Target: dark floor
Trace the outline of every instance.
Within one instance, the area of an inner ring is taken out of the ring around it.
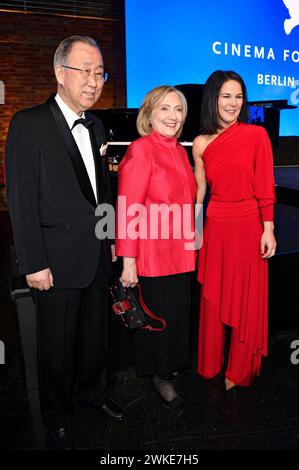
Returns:
[[[185,410],[171,411],[162,406],[148,379],[136,379],[134,372],[132,338],[113,317],[111,328],[111,381],[114,397],[123,405],[126,417],[122,422],[117,422],[76,405],[73,423],[73,432],[76,449],[93,449],[103,452],[140,450],[147,452],[177,453],[193,451],[227,449],[299,449],[299,343],[298,276],[298,209],[289,209],[285,206],[279,209],[278,229],[281,247],[280,254],[270,262],[270,319],[269,356],[263,363],[261,378],[256,378],[252,386],[225,391],[223,372],[214,380],[204,380],[196,374],[196,346],[198,315],[198,286],[194,282],[192,344],[192,369],[180,375],[178,389],[186,401]],[[22,355],[18,340],[16,316],[9,294],[8,273],[8,260],[9,232],[7,212],[0,210],[0,254],[1,258],[0,281],[0,338],[6,345],[6,365],[0,365],[0,449],[51,449],[40,419],[37,390],[26,391],[23,378]],[[292,352],[294,364],[290,361]]]
[[[299,364],[291,365],[290,357],[292,352],[291,343],[295,340],[299,341],[299,329],[277,332],[271,336],[269,359],[264,362],[262,374],[250,388],[239,388],[228,392],[224,391],[223,374],[212,380],[201,379],[194,370],[186,372],[182,375],[178,388],[186,400],[186,409],[182,411],[172,411],[163,407],[152,388],[149,379],[136,379],[132,367],[113,373],[114,395],[124,407],[126,417],[123,422],[116,422],[85,409],[76,406],[73,424],[73,434],[77,449],[94,449],[106,451],[122,450],[165,451],[196,451],[207,449],[299,449]],[[0,391],[0,449],[51,449],[40,419],[37,391],[25,392],[21,379],[21,373],[18,363],[16,351],[9,351],[7,355],[9,362],[5,372],[1,374]],[[299,363],[299,350],[297,356]]]

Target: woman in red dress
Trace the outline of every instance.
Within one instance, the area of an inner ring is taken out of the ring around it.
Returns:
[[[194,139],[193,153],[195,164],[195,174],[198,185],[197,203],[202,203],[205,195],[207,181],[211,194],[207,210],[202,249],[199,254],[199,265],[198,280],[202,284],[199,333],[199,352],[198,373],[206,378],[212,378],[220,372],[224,361],[225,326],[231,327],[231,340],[227,367],[225,374],[225,385],[227,390],[237,385],[249,386],[255,375],[260,375],[261,357],[267,355],[268,317],[268,259],[275,254],[276,243],[273,231],[273,211],[275,199],[273,171],[273,161],[271,144],[264,128],[247,124],[247,94],[243,79],[235,72],[218,70],[211,74],[206,83],[203,97],[201,113],[202,134]]]
[[[136,371],[138,376],[151,375],[155,389],[166,406],[173,409],[183,406],[183,399],[178,395],[172,382],[173,373],[190,366],[189,333],[191,290],[191,272],[195,270],[194,229],[193,213],[196,194],[196,183],[186,150],[178,141],[187,113],[187,104],[184,95],[173,86],[159,86],[150,91],[144,99],[137,118],[137,128],[141,137],[130,145],[119,167],[118,207],[117,212],[118,227],[116,245],[116,254],[123,257],[123,268],[121,279],[124,287],[134,287],[139,280],[145,304],[152,312],[166,320],[167,326],[163,332],[140,330],[134,332],[136,359]],[[189,214],[190,230],[189,236],[185,231],[187,221],[184,216],[186,209]],[[128,211],[123,211],[121,203],[125,198]],[[136,226],[136,213],[138,221]]]

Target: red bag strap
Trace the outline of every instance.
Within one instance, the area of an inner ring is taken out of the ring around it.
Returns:
[[[166,320],[164,318],[156,316],[155,314],[151,312],[145,304],[143,299],[140,284],[137,284],[137,286],[139,293],[139,300],[140,304],[144,310],[147,314],[149,316],[154,319],[159,321],[162,323],[162,327],[158,328],[155,328],[150,325],[145,325],[147,326],[142,327],[142,329],[147,329],[151,331],[157,331],[161,332],[166,328],[167,324]]]

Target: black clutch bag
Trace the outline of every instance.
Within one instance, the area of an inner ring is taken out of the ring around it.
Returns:
[[[123,287],[121,281],[118,279],[111,284],[110,291],[113,299],[112,308],[113,312],[122,319],[125,326],[130,330],[134,330],[142,328],[152,331],[163,331],[166,326],[166,321],[162,318],[155,315],[148,309],[144,303],[141,293],[141,289],[139,284],[134,288],[127,288]],[[152,318],[161,322],[162,326],[158,328],[152,326],[149,322],[150,318]]]

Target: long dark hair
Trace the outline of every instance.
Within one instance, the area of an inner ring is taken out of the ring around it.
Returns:
[[[248,120],[248,115],[247,92],[245,84],[241,76],[233,71],[229,71],[215,70],[208,78],[205,84],[201,107],[201,134],[206,134],[210,135],[216,133],[217,129],[221,128],[219,124],[218,103],[218,99],[221,87],[226,82],[230,80],[236,81],[241,85],[243,96],[243,104],[239,115],[238,120],[246,123]]]

